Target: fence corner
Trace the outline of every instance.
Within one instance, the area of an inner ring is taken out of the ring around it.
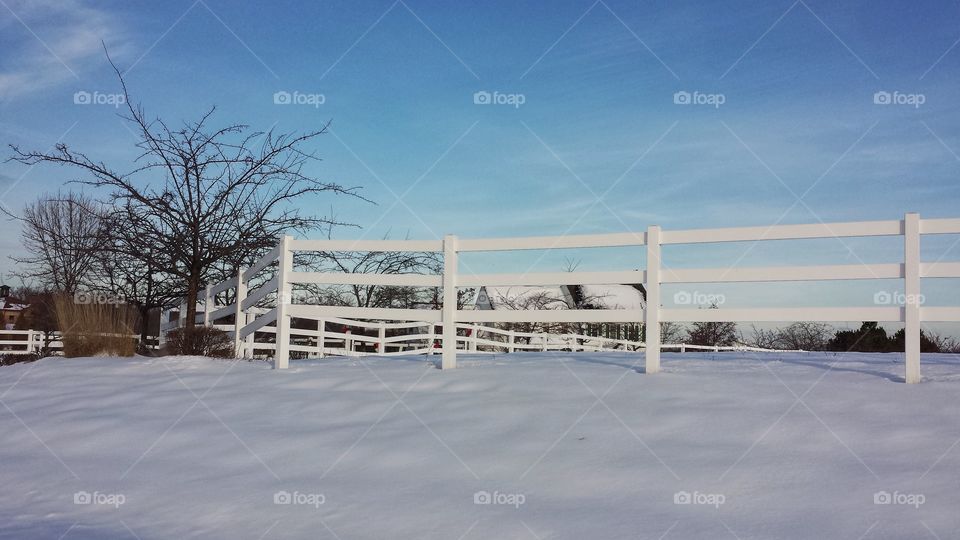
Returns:
[[[660,271],[661,265],[660,242],[660,235],[661,231],[659,226],[649,226],[646,235],[647,256],[646,269],[646,285],[645,326],[645,374],[652,374],[660,371],[660,350],[661,346],[660,325]]]
[[[457,248],[457,237],[453,235],[446,235],[443,240],[443,246],[444,260],[442,281],[443,285],[443,299],[441,316],[442,324],[442,346],[441,369],[452,369],[456,367],[456,328],[457,294],[456,288],[458,259]]]
[[[921,379],[920,366],[921,333],[920,324],[920,307],[919,303],[920,293],[920,219],[918,213],[906,213],[904,219],[904,295],[906,299],[903,309],[905,354],[905,383],[919,383]]]

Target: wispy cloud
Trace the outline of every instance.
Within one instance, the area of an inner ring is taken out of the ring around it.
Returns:
[[[124,51],[121,26],[113,12],[88,6],[79,0],[0,0],[0,48],[4,48],[5,64],[0,70],[0,99],[6,100],[16,98],[74,81],[78,81],[91,66],[103,59],[101,42],[105,42],[113,54],[122,55]]]

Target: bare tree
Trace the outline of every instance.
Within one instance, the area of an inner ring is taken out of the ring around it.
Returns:
[[[13,160],[28,165],[48,163],[68,166],[84,174],[77,182],[109,190],[109,200],[143,246],[153,247],[150,255],[163,272],[186,283],[187,325],[195,324],[197,295],[203,281],[221,279],[224,262],[233,268],[255,259],[276,244],[280,235],[339,225],[331,218],[301,213],[310,197],[320,194],[355,194],[356,189],[318,180],[305,172],[305,166],[317,158],[304,147],[326,132],[326,127],[302,134],[252,133],[245,124],[233,124],[218,128],[209,126],[215,107],[211,108],[198,119],[173,128],[161,119],[149,119],[143,108],[133,103],[121,73],[111,60],[128,106],[124,119],[130,122],[138,140],[139,155],[132,170],[122,171],[59,143],[52,152],[25,151],[12,144]]]
[[[62,192],[54,195],[44,196],[24,208],[21,216],[12,216],[22,223],[22,243],[27,253],[26,257],[10,257],[24,268],[18,274],[23,281],[35,281],[44,289],[69,293],[73,293],[80,287],[90,285],[97,262],[107,247],[107,225],[103,209],[91,197],[78,193]]]
[[[661,329],[660,331],[661,343],[669,344],[678,342],[685,335],[686,331],[682,325],[672,322],[660,322]]]
[[[722,346],[729,346],[736,342],[737,336],[736,323],[730,322],[694,322],[687,332],[689,343],[697,345]],[[717,309],[717,305],[713,305],[708,309]]]
[[[784,349],[814,351],[825,350],[834,333],[834,329],[830,324],[814,322],[795,322],[780,331],[777,336],[777,346]]]
[[[432,252],[382,252],[332,251],[303,254],[295,261],[298,266],[304,266],[316,271],[374,274],[441,274],[443,265],[442,256]],[[316,302],[328,305],[387,308],[413,308],[427,306],[433,307],[440,299],[439,288],[428,288],[408,286],[371,285],[304,287]]]
[[[138,236],[136,231],[124,226],[124,222],[122,218],[112,221],[108,233],[108,247],[103,250],[95,268],[94,287],[111,292],[115,297],[135,306],[139,310],[141,343],[145,345],[149,327],[149,318],[151,310],[169,305],[182,296],[184,289],[181,282],[164,271],[165,266],[161,265],[157,248],[144,242]]]
[[[743,343],[749,346],[760,348],[774,349],[780,347],[780,330],[776,329],[767,329],[759,328],[755,325],[751,325],[751,334],[748,336],[740,332],[739,340]]]
[[[546,288],[542,289],[534,287],[520,287],[515,289],[509,288],[494,295],[490,300],[491,304],[496,305],[496,309],[511,310],[537,310],[568,309],[568,305],[565,299],[558,294]],[[561,333],[567,331],[567,325],[563,323],[552,323],[521,322],[517,323],[501,323],[497,325],[502,329],[530,333]],[[531,339],[525,338],[528,343]]]

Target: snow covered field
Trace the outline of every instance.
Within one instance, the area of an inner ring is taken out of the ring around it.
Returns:
[[[664,372],[650,377],[635,372],[643,354],[526,353],[491,357],[461,355],[459,370],[440,372],[424,357],[293,361],[289,372],[272,372],[268,363],[194,358],[44,360],[0,369],[0,537],[69,539],[250,538],[463,538],[572,539],[955,538],[960,525],[960,359],[947,355],[923,355],[924,385],[902,385],[902,354],[663,354]]]

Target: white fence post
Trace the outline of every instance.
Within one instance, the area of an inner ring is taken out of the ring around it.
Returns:
[[[515,352],[515,331],[509,330],[507,334],[508,342],[508,353],[512,353]]]
[[[905,301],[904,305],[905,339],[905,383],[919,383],[921,379],[920,368],[920,304],[920,233],[919,226],[920,222],[919,213],[906,213],[904,220],[904,289]]]
[[[382,355],[386,353],[385,348],[386,345],[385,340],[385,322],[381,321],[378,328],[378,354]]]
[[[318,358],[324,358],[325,332],[325,321],[322,319],[318,319],[318,337],[317,341],[318,351]]]
[[[244,340],[244,358],[253,358],[255,354],[255,332],[251,332]],[[248,325],[254,322],[256,317],[254,313],[244,313],[245,325]]]
[[[274,369],[287,369],[289,361],[290,327],[290,318],[287,312],[291,300],[292,287],[288,280],[293,268],[293,259],[289,247],[292,236],[284,235],[281,240],[277,276],[278,289],[276,309],[277,313],[274,364]]]
[[[471,326],[470,336],[471,338],[469,342],[469,350],[472,352],[476,352],[478,347],[477,341],[479,332],[477,323]]]
[[[646,289],[647,293],[645,311],[646,334],[645,349],[645,373],[650,374],[660,372],[660,271],[661,267],[660,226],[649,226],[646,236],[647,255],[646,272]]]
[[[242,305],[247,295],[247,287],[246,282],[243,277],[243,268],[240,268],[237,273],[235,288],[235,305],[234,320],[235,318],[234,347],[237,355],[246,359],[248,354],[252,354],[252,351],[246,351],[241,338],[241,332],[246,324],[246,320]]]
[[[443,276],[442,335],[442,348],[441,369],[451,369],[456,367],[456,327],[457,293],[456,287],[457,279],[457,237],[452,235],[446,235],[443,240],[444,260]]]
[[[212,309],[211,303],[213,304],[211,292],[211,285],[207,284],[205,288],[204,297],[204,302],[203,325],[208,326],[213,322],[210,320],[210,316]]]

